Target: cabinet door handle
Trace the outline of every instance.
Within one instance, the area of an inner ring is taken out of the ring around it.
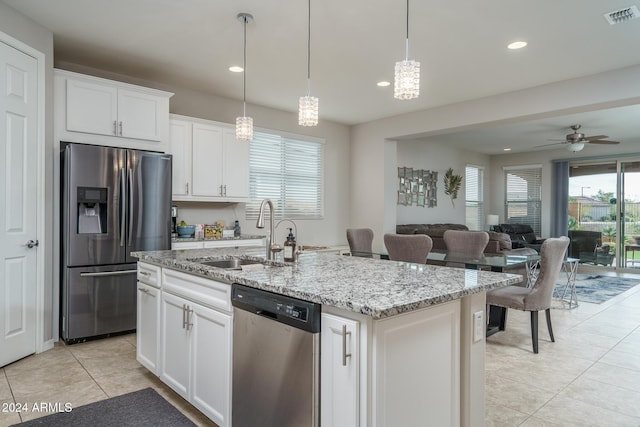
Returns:
[[[187,305],[186,316],[187,320],[186,325],[186,330],[188,331],[192,329],[193,323],[191,322],[191,318],[193,313],[193,309],[192,309],[188,306]]]
[[[185,329],[187,324],[187,305],[185,304],[183,304],[182,311],[183,311],[182,328]]]
[[[189,185],[188,181],[185,185],[185,194],[188,195],[189,195]]]
[[[123,124],[121,120],[119,123],[119,135],[122,136],[123,134]]]
[[[138,287],[138,290],[146,294],[149,294],[150,291],[148,289],[140,287]]]
[[[227,187],[225,183],[224,188],[224,195],[226,198],[227,194]]]
[[[113,123],[113,131],[114,135],[117,135],[117,121],[114,120]]]
[[[351,332],[346,330],[346,325],[342,325],[342,333],[341,331],[342,339],[342,364],[343,366],[347,366],[347,358],[349,358],[353,355],[351,353],[347,353],[347,335],[351,336]]]
[[[150,273],[145,271],[139,271],[139,274],[146,277],[150,277]]]

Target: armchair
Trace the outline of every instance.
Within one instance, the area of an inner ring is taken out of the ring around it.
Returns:
[[[524,224],[501,224],[494,227],[496,231],[508,234],[510,236],[512,244],[512,248],[523,248],[525,247],[534,249],[539,252],[544,239],[538,239],[531,226]]]

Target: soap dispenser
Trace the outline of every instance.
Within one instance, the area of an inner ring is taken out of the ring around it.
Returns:
[[[295,237],[292,232],[292,228],[288,228],[289,233],[284,244],[284,262],[294,262],[296,255],[296,242]]]

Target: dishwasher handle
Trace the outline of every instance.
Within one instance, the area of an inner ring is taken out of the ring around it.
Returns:
[[[257,310],[256,313],[258,315],[269,318],[273,320],[277,320],[278,318],[277,314],[273,313],[269,311],[263,310]]]

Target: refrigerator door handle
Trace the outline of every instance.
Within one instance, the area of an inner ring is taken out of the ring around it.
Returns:
[[[132,170],[130,167],[128,170],[128,193],[129,197],[128,206],[128,215],[129,226],[128,233],[128,246],[132,246],[133,224],[134,195],[133,194],[133,175]]]
[[[107,272],[84,273],[80,273],[80,277],[94,277],[115,276],[124,275],[137,273],[136,269],[132,270],[126,270]]]
[[[120,225],[120,246],[122,247],[125,245],[126,225],[125,221],[127,209],[126,210],[125,196],[126,192],[125,173],[124,168],[120,168],[120,219],[119,217]]]

